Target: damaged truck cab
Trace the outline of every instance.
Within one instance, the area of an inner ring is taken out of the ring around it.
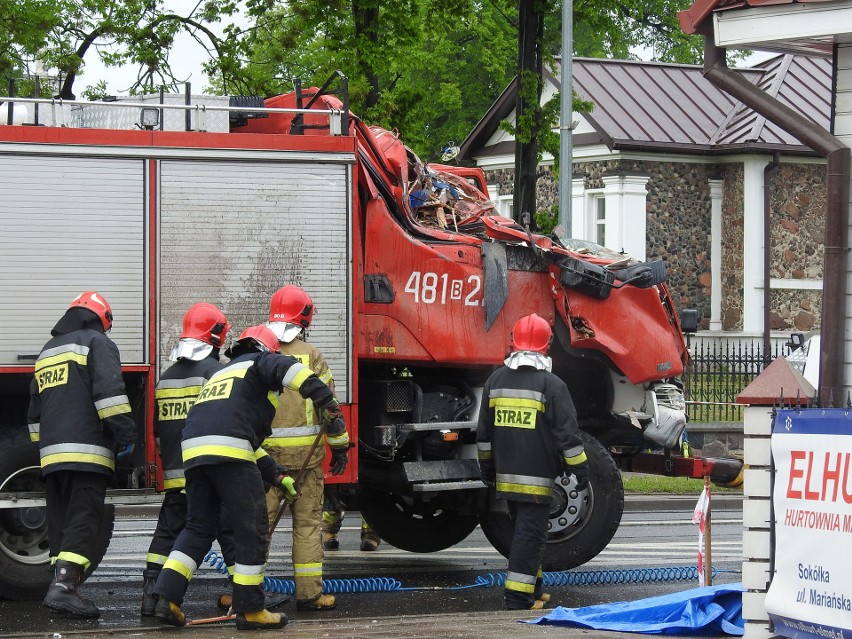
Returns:
[[[556,481],[544,569],[561,571],[587,562],[605,548],[617,529],[624,505],[619,468],[629,468],[632,457],[649,449],[678,450],[687,418],[680,377],[689,358],[661,261],[645,264],[591,243],[536,234],[494,211],[480,169],[424,164],[395,134],[352,117],[351,130],[357,141],[355,221],[361,231],[356,282],[359,293],[356,328],[359,393],[358,504],[367,521],[388,543],[413,552],[436,551],[463,540],[479,522],[492,544],[505,555],[510,549],[512,527],[505,512],[479,481],[475,442],[476,421],[483,382],[507,355],[510,329],[520,317],[535,312],[552,323],[556,337],[551,353],[555,373],[566,382],[574,399],[593,475],[589,490],[578,492],[570,475]],[[287,115],[249,122],[246,132],[286,132],[292,127]],[[270,106],[297,106],[297,94],[268,100]],[[316,103],[340,110],[344,105],[334,96],[317,96]]]

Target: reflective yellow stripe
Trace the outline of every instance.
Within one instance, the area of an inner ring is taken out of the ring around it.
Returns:
[[[587,461],[587,457],[585,452],[582,453],[573,457],[564,457],[566,464],[571,465],[578,465],[583,463]]]
[[[294,578],[307,577],[311,577],[322,576],[322,563],[298,564],[294,564]]]
[[[264,580],[264,575],[265,565],[247,565],[237,563],[234,568],[233,577],[233,583],[248,586],[254,586],[261,585]]]
[[[309,368],[303,366],[293,375],[284,377],[287,381],[286,384],[288,388],[298,391],[302,385],[313,373]]]
[[[184,488],[186,486],[186,482],[185,478],[180,478],[176,479],[168,479],[164,480],[164,489],[168,490],[180,488]]]
[[[56,556],[56,561],[66,561],[83,566],[84,570],[89,568],[91,564],[89,559],[81,555],[72,552],[62,551]]]
[[[41,467],[44,468],[52,464],[75,462],[78,463],[88,463],[103,466],[115,470],[115,465],[113,460],[100,455],[68,452],[66,453],[58,453],[45,456],[41,458]]]
[[[294,437],[285,437],[279,438],[275,437],[271,437],[264,440],[263,445],[272,448],[302,447],[311,445],[316,438],[316,435],[312,436]]]
[[[344,432],[343,434],[331,436],[332,435],[326,435],[326,441],[330,447],[339,447],[343,446],[348,445],[349,439],[348,432]]]
[[[531,399],[520,398],[492,397],[489,401],[489,407],[524,408],[533,409],[544,413],[544,405],[542,402]]]
[[[129,403],[125,404],[120,404],[110,407],[104,409],[98,410],[98,415],[100,419],[106,419],[115,415],[131,413],[132,411]]]
[[[167,556],[162,555],[154,553],[148,553],[146,556],[146,562],[148,563],[157,564],[161,566],[168,560]]]
[[[193,560],[189,556],[182,552],[178,551],[172,551],[169,556],[164,565],[163,570],[169,569],[178,573],[184,577],[187,581],[191,580],[194,572],[197,566]]]
[[[195,397],[199,394],[202,387],[198,385],[176,388],[160,388],[155,391],[155,399],[168,399],[190,397]]]
[[[550,496],[553,488],[530,485],[525,485],[513,483],[501,482],[497,482],[496,487],[497,491],[514,493],[546,496]]]
[[[36,362],[34,372],[38,372],[42,369],[51,366],[70,361],[72,361],[82,366],[86,366],[87,362],[87,356],[88,355],[69,351],[40,359]]]
[[[255,462],[255,455],[253,451],[248,451],[238,448],[221,445],[206,445],[191,448],[183,451],[182,456],[184,462],[188,461],[197,457],[206,455],[224,457],[243,460],[246,461]]]
[[[278,408],[279,404],[278,393],[270,391],[267,395],[267,398],[270,403],[276,409]]]
[[[264,575],[242,575],[234,572],[232,579],[234,584],[246,586],[257,586],[262,584],[264,580]]]
[[[528,593],[534,593],[535,588],[534,584],[529,584],[507,579],[505,583],[505,589],[519,592]]]
[[[246,375],[253,362],[243,362],[234,366],[230,366],[217,372],[209,379],[207,383],[213,383],[228,379],[237,378],[244,378]]]

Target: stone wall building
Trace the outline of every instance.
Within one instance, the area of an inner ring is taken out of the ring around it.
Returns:
[[[573,87],[580,97],[595,104],[591,113],[574,113],[571,237],[597,242],[643,261],[665,260],[671,289],[679,308],[698,308],[705,337],[715,335],[759,338],[765,329],[764,290],[767,281],[770,288],[769,328],[778,340],[819,327],[821,302],[823,225],[826,197],[824,160],[787,133],[741,105],[705,80],[700,66],[578,58],[573,60]],[[503,119],[513,123],[516,85],[513,81],[463,143],[459,160],[482,166],[501,214],[511,216],[514,169],[514,138],[498,125]],[[827,60],[788,55],[774,58],[741,73],[819,124],[828,126],[831,68]],[[550,157],[544,157],[537,186],[539,211],[558,204],[558,186]],[[546,73],[545,102],[561,88],[557,77]],[[764,271],[764,220],[769,219],[769,273]]]

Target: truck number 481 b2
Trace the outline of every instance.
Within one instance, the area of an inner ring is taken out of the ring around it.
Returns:
[[[439,274],[432,272],[413,271],[406,284],[404,291],[413,295],[415,303],[431,304],[435,303],[444,304],[455,301],[463,301],[465,306],[478,306],[482,303],[478,296],[481,289],[481,279],[479,275],[469,275],[466,280],[462,279],[451,279],[447,273]]]

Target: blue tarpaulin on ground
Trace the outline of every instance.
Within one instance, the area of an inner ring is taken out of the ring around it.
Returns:
[[[573,626],[592,629],[647,634],[678,635],[733,635],[740,636],[744,634],[744,621],[742,617],[742,583],[695,588],[680,592],[633,601],[619,602],[571,609],[560,606],[544,617],[526,623]]]

